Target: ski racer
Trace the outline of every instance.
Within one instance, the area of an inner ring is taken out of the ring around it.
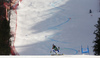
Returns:
[[[57,52],[59,52],[60,47],[57,48],[53,43],[52,48],[54,53],[57,54]]]

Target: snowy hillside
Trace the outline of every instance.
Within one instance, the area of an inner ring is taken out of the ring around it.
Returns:
[[[96,36],[92,33],[97,29],[93,26],[97,23],[98,18],[100,17],[99,8],[99,0],[23,0],[19,5],[18,9],[17,10],[17,29],[15,45],[17,52],[21,55],[50,55],[50,51],[52,50],[52,44],[54,44],[58,47],[60,47],[60,53],[62,53],[66,55],[80,55],[81,53],[81,45],[83,48],[87,48],[88,45],[89,47],[89,54],[92,55],[93,55],[93,50],[92,46],[95,45],[92,43],[95,37]],[[89,11],[91,8],[92,12],[90,15]]]

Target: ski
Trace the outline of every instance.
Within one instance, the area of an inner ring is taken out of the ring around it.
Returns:
[[[52,56],[57,55],[65,55],[63,54],[51,54]]]

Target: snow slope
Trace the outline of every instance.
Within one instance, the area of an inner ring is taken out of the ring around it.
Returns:
[[[97,0],[23,0],[19,5],[19,6],[17,10],[17,29],[15,45],[17,52],[21,55],[50,55],[51,47],[52,49],[52,44],[56,44],[55,45],[60,47],[60,53],[62,53],[68,55],[72,55],[81,54],[81,44],[83,48],[87,48],[88,45],[89,47],[90,55],[93,55],[93,50],[92,46],[95,45],[92,43],[95,37],[96,36],[92,33],[97,29],[93,26],[97,23],[98,18],[100,17],[99,8],[99,1]],[[91,9],[93,13],[90,14],[89,11]]]
[[[9,58],[15,58],[13,57],[22,58],[100,58],[100,56],[94,56],[90,55],[92,56],[88,55],[70,55],[58,56],[49,56],[51,55],[47,56],[48,55],[44,56],[42,55],[40,56],[18,56],[10,57],[9,55]],[[1,55],[0,57],[4,58],[5,56],[2,57]],[[7,57],[7,56],[6,55],[6,57]]]

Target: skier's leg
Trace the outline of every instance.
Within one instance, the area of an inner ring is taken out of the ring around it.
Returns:
[[[57,53],[55,52],[57,51],[53,50],[54,53]]]
[[[58,52],[60,51],[58,50],[57,50]]]

